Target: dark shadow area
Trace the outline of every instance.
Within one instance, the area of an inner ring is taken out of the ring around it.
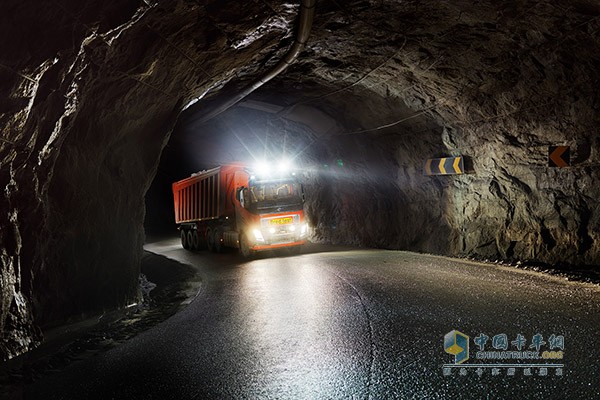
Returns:
[[[165,320],[182,308],[182,304],[189,299],[189,292],[196,293],[200,285],[200,280],[195,269],[157,254],[145,252],[142,261],[142,276],[140,280],[141,302],[123,310],[112,311],[90,319],[54,329],[44,333],[46,340],[41,346],[23,355],[10,360],[2,364],[0,370],[0,398],[20,398],[19,394],[22,388],[45,376],[60,372],[71,365],[109,350],[145,331]]]

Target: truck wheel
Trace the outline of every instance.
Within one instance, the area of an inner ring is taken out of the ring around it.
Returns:
[[[255,252],[250,249],[249,241],[248,240],[246,234],[242,234],[241,236],[240,234],[240,252],[244,258],[249,258],[253,256]]]
[[[192,239],[191,246],[193,250],[199,250],[199,239],[197,230],[194,230],[189,232],[192,232]]]
[[[214,240],[213,231],[211,228],[207,228],[206,233],[206,237],[207,247],[209,251],[214,252],[215,250],[215,245]]]
[[[206,232],[205,229],[199,229],[197,230],[196,231],[196,235],[198,239],[198,250],[206,250],[207,248]]]
[[[184,249],[188,249],[189,248],[189,244],[188,244],[186,231],[182,229],[180,234],[181,238],[181,244]]]
[[[189,230],[187,233],[187,240],[188,248],[191,250],[195,250],[195,249],[193,245],[193,237],[194,235],[192,230]]]
[[[220,228],[215,228],[213,231],[214,239],[213,237],[214,245],[214,250],[216,253],[220,253],[224,250],[222,233],[222,229]]]

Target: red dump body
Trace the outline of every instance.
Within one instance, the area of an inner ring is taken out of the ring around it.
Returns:
[[[189,222],[197,222],[218,219],[222,217],[233,217],[235,213],[234,203],[235,191],[236,186],[247,186],[248,175],[244,173],[238,173],[236,182],[236,172],[244,172],[244,166],[240,164],[230,164],[203,171],[183,180],[176,182],[172,184],[174,199],[175,220],[177,224]]]

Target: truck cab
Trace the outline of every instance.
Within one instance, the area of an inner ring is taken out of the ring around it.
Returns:
[[[303,211],[304,195],[302,186],[292,173],[286,176],[272,177],[258,177],[250,174],[246,185],[237,189],[236,195],[239,205],[236,209],[237,230],[240,234],[240,251],[246,256],[253,252],[283,247],[301,246],[306,243],[307,229]]]

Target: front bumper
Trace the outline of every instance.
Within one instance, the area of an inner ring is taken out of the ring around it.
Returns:
[[[261,219],[261,225],[252,230],[253,241],[251,249],[258,251],[284,247],[288,247],[302,245],[306,243],[308,231],[308,227],[306,223],[300,221],[300,217],[296,214],[291,216],[279,216]],[[289,220],[293,223],[288,223],[280,224],[281,220]],[[279,221],[274,224],[273,221]]]
[[[298,240],[298,241],[282,243],[270,244],[257,244],[250,249],[253,251],[263,251],[281,248],[297,246],[303,245],[307,243],[307,241],[305,240]]]

